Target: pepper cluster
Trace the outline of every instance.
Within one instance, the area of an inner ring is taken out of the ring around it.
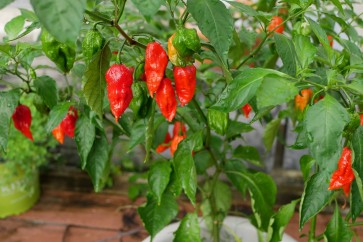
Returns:
[[[76,109],[72,106],[71,106],[68,111],[65,117],[56,128],[53,129],[52,133],[55,138],[59,143],[63,144],[65,135],[71,138],[74,138],[74,134],[77,118],[78,120],[78,114]]]
[[[186,126],[182,123],[178,121],[174,123],[173,132],[173,136],[172,138],[169,132],[166,134],[164,142],[157,147],[156,150],[159,153],[161,153],[170,148],[170,152],[172,157],[177,149],[178,145],[182,140],[186,138]]]
[[[352,152],[348,147],[344,147],[340,158],[338,164],[338,168],[333,174],[330,181],[330,185],[328,189],[330,190],[334,190],[342,188],[347,197],[348,196],[350,191],[352,181],[355,179],[352,167]]]

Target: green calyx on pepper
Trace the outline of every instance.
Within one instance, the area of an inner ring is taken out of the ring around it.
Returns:
[[[96,53],[104,46],[105,42],[105,40],[100,32],[96,29],[92,29],[87,32],[84,39],[83,38],[82,46],[83,54],[85,58],[86,62],[89,62]]]
[[[64,73],[68,73],[72,68],[75,60],[76,53],[74,49],[66,44],[58,41],[50,34],[45,30],[43,29],[41,37],[42,47],[44,52],[46,56],[56,64],[58,68],[60,68]]]

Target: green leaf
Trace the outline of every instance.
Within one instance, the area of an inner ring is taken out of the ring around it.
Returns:
[[[173,242],[200,242],[202,241],[200,237],[200,228],[197,214],[195,213],[189,213],[184,217],[179,226],[175,234],[175,238],[174,238]]]
[[[88,174],[91,178],[94,188],[95,192],[100,192],[105,185],[109,176],[110,170],[109,149],[109,145],[105,133],[97,128],[95,139],[92,147],[90,151],[87,159],[87,163],[85,168]]]
[[[227,1],[229,4],[236,8],[240,10],[247,15],[253,17],[255,17],[259,15],[257,11],[248,5],[238,2],[231,1]]]
[[[138,0],[132,0],[133,3],[140,12],[142,14],[145,16],[153,16],[160,8],[164,2],[163,0],[154,0],[150,1]]]
[[[360,126],[355,132],[351,142],[352,144],[352,148],[354,152],[354,160],[352,166],[354,170],[358,171],[360,180],[363,180],[363,126]],[[351,210],[353,222],[359,216],[363,209],[363,201],[360,194],[357,179],[355,179],[352,184],[351,199]]]
[[[338,9],[340,13],[344,16],[345,14],[345,12],[339,0],[331,0],[331,1]]]
[[[226,134],[226,135],[228,139],[232,138],[236,136],[240,136],[242,132],[243,133],[246,133],[254,130],[254,128],[249,124],[244,123],[232,120],[230,120]]]
[[[105,85],[106,83],[105,78],[105,74],[109,66],[111,55],[111,51],[108,45],[105,45],[103,49],[97,52],[94,58],[93,58],[84,74],[86,82],[84,86],[83,90],[87,103],[91,108],[94,111],[101,117],[103,112],[103,103],[105,92]]]
[[[151,150],[154,137],[154,131],[155,133],[154,126],[154,121],[155,113],[156,101],[154,100],[152,101],[151,114],[148,121],[145,132],[146,133],[145,138],[145,151],[146,155],[145,156],[144,163],[146,163],[149,161],[150,157],[150,150]]]
[[[75,130],[75,139],[77,147],[77,149],[81,159],[81,165],[82,169],[85,169],[87,163],[87,159],[89,154],[91,150],[95,139],[96,131],[95,126],[93,125],[91,120],[84,114],[82,115],[77,120]]]
[[[306,132],[308,140],[308,146],[312,155],[315,159],[322,170],[326,170],[331,171],[335,170],[336,166],[338,160],[341,154],[342,148],[342,136],[345,125],[349,122],[349,114],[344,108],[336,99],[329,95],[326,95],[323,99],[307,110],[304,122],[305,122]]]
[[[310,175],[310,173],[315,162],[314,158],[308,155],[303,155],[300,159],[300,168],[302,172],[304,180],[305,181],[307,181]]]
[[[317,51],[316,47],[310,42],[310,38],[306,36],[300,35],[296,35],[292,38],[294,43],[297,56],[298,59],[302,69],[306,69],[314,60],[315,55]]]
[[[273,213],[273,206],[275,202],[277,189],[275,184],[271,177],[261,172],[257,172],[253,174],[245,172],[238,172],[231,170],[227,170],[226,173],[228,176],[233,175],[240,176],[241,180],[246,184],[250,194],[251,195],[253,215],[257,223],[257,227],[263,231],[267,231],[270,219]]]
[[[268,230],[268,236],[267,241],[272,242],[277,242],[282,241],[283,236],[283,232],[285,228],[288,224],[294,213],[296,205],[297,204],[299,200],[293,200],[292,202],[286,205],[281,206],[278,212],[274,215],[273,216],[270,221],[270,226]]]
[[[37,77],[34,81],[34,85],[37,90],[37,92],[47,106],[51,109],[55,106],[57,105],[58,99],[58,93],[55,80],[52,78],[48,76],[39,76],[41,77]]]
[[[128,150],[130,151],[131,150],[137,145],[142,143],[145,139],[145,133],[147,125],[146,124],[144,119],[140,119],[134,123],[131,130],[131,134],[129,144]]]
[[[150,168],[148,175],[148,182],[151,188],[151,190],[156,197],[158,202],[158,205],[160,205],[162,197],[163,194],[168,184],[170,179],[170,175],[172,171],[171,167],[170,162],[166,161],[168,162],[159,162],[153,163],[153,164]]]
[[[227,63],[228,51],[231,44],[233,32],[233,21],[232,17],[226,7],[221,1],[217,0],[188,0],[187,3],[187,8],[189,12],[197,22],[199,27],[202,32],[209,40],[215,49],[218,55],[224,64],[225,66]]]
[[[326,241],[333,242],[352,241],[352,238],[353,234],[351,230],[343,219],[340,213],[337,204],[335,207],[334,213],[331,219],[328,224],[324,233],[324,238],[325,236]]]
[[[0,9],[4,8],[5,7],[11,3],[15,1],[13,0],[4,0],[0,1]]]
[[[322,171],[317,173],[310,177],[310,179],[306,182],[300,206],[300,230],[307,221],[321,211],[329,201],[333,194],[333,192],[329,190],[328,191],[330,176],[326,171]]]
[[[299,91],[297,87],[295,87],[294,83],[282,78],[278,78],[266,77],[262,82],[262,83],[258,89],[256,94],[257,98],[257,105],[259,109],[270,106],[275,106],[289,101],[293,99],[297,95]]]
[[[199,148],[202,144],[202,135],[200,131],[190,136],[180,142],[174,155],[174,168],[179,181],[180,181],[183,189],[184,189],[185,193],[194,206],[195,202],[195,198],[197,187],[197,175],[193,157],[192,152],[194,148]]]
[[[86,0],[76,0],[78,1],[70,0],[55,1],[53,0],[30,0],[33,8],[41,23],[48,31],[52,35],[59,41],[74,46],[83,22],[83,14],[86,7]]]
[[[363,80],[361,79],[356,79],[351,82],[351,83],[346,86],[348,88],[359,95],[363,95]]]
[[[48,121],[46,125],[46,132],[49,133],[57,126],[58,126],[60,122],[64,119],[69,109],[72,104],[71,102],[63,102],[65,103],[61,103],[53,107],[50,112],[49,115]]]
[[[225,165],[225,170],[227,175],[229,179],[232,183],[238,190],[243,196],[245,196],[247,185],[248,184],[244,183],[243,177],[239,176],[238,174],[230,173],[227,171],[241,172],[245,172],[248,170],[247,169],[240,161],[236,160],[229,160]]]
[[[252,97],[255,96],[257,90],[261,84],[264,78],[268,75],[275,75],[287,78],[289,76],[281,72],[269,69],[257,68],[250,68],[242,71],[235,77],[233,81],[229,83],[220,95],[216,103],[209,108],[225,112],[229,112],[234,111],[240,108],[244,105],[249,102]]]
[[[327,53],[331,61],[332,58],[333,52],[333,51],[329,43],[327,36],[325,32],[318,23],[309,18],[307,18],[309,23],[312,30],[323,46]]]
[[[163,228],[172,221],[173,218],[177,215],[178,211],[178,205],[173,196],[169,193],[164,193],[161,200],[159,206],[156,198],[150,194],[148,194],[147,199],[147,203],[143,206],[138,208],[138,211],[147,231],[148,231],[152,238]]]
[[[240,158],[244,160],[250,161],[253,164],[260,166],[262,165],[261,162],[260,156],[258,151],[255,147],[251,146],[242,146],[240,145],[234,149],[233,153],[233,157]]]
[[[9,41],[13,41],[23,37],[25,36],[34,30],[40,28],[40,26],[39,22],[35,22],[31,23],[28,27],[27,25],[26,29],[17,36],[16,37],[9,40]]]
[[[0,92],[0,144],[3,151],[6,152],[8,140],[9,130],[12,116],[18,104],[19,99],[21,94],[19,89],[15,89],[5,92]]]
[[[20,32],[23,28],[25,23],[25,18],[21,15],[19,15],[8,22],[4,27],[4,29],[9,39],[12,39],[16,37]]]
[[[292,76],[296,76],[296,65],[297,67],[296,58],[296,53],[295,48],[293,43],[289,38],[284,35],[276,33],[275,32],[274,37],[276,45],[276,49],[283,63],[283,67],[286,73]]]
[[[263,135],[263,142],[267,151],[271,150],[274,140],[280,128],[281,119],[278,118],[273,120],[267,124]]]

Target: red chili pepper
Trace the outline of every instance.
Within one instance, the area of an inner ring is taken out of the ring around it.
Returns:
[[[145,67],[144,65],[147,86],[151,97],[153,98],[154,93],[158,90],[160,84],[164,76],[165,70],[167,66],[168,62],[168,58],[167,54],[163,48],[159,43],[155,42],[151,43],[149,43],[146,48],[145,59]]]
[[[173,137],[180,135],[185,136],[186,136],[186,127],[183,122],[176,121],[174,124],[173,133]]]
[[[76,109],[72,106],[69,109],[67,114],[60,124],[61,128],[65,135],[69,136],[70,138],[74,138],[74,132],[76,124],[76,122],[78,118],[78,114]]]
[[[163,143],[157,146],[159,147],[156,148],[156,152],[161,153],[168,149],[171,145],[170,142],[172,139],[170,134],[169,131],[166,135]]]
[[[342,188],[347,196],[349,195],[350,190],[350,186],[355,177],[353,172],[352,165],[351,155],[352,151],[347,147],[344,147],[340,158],[338,164],[338,168],[333,174],[330,181],[330,185],[328,189],[331,190]]]
[[[59,143],[63,144],[64,142],[64,132],[61,127],[61,124],[60,124],[54,129],[53,129],[52,133],[55,138]]]
[[[196,69],[194,65],[190,65],[190,66],[183,67],[179,67],[175,66],[173,70],[175,82],[176,92],[178,96],[178,98],[182,106],[186,105],[189,101],[193,98],[196,86]]]
[[[303,111],[309,102],[313,95],[313,93],[311,89],[304,89],[301,91],[301,95],[299,94],[295,96],[295,108],[301,111]]]
[[[363,114],[360,114],[360,125],[363,126]]]
[[[31,111],[28,106],[20,104],[20,105],[17,106],[12,116],[15,128],[19,130],[22,133],[28,138],[32,141],[34,141],[33,138],[30,128],[32,120]]]
[[[277,16],[273,16],[271,19],[270,24],[269,24],[267,29],[269,32],[273,31],[277,33],[281,33],[280,34],[284,32],[284,25],[282,25],[280,26],[278,25],[282,24],[284,20],[281,17]],[[279,26],[278,28],[277,26],[278,26]]]
[[[115,118],[116,122],[118,122],[119,117],[122,115],[129,105],[133,97],[131,86],[133,81],[133,77],[132,73],[129,68],[122,64],[114,64],[107,70],[106,75],[108,97],[110,104],[111,111]]]
[[[177,103],[174,90],[170,79],[166,78],[164,78],[161,83],[156,93],[156,102],[158,105],[163,115],[169,122],[172,121],[176,114],[177,104]]]
[[[245,104],[242,108],[242,112],[243,111],[245,117],[248,118],[249,118],[249,115],[252,110],[253,110],[251,106],[249,104]]]
[[[327,36],[327,37],[329,41],[330,46],[333,47],[333,46],[334,40],[333,42],[334,38],[330,35]]]
[[[186,136],[182,135],[184,136],[176,135],[178,136],[174,136],[171,142],[170,153],[171,151],[171,156],[174,156],[174,154],[177,149],[178,145],[182,140],[186,138]]]

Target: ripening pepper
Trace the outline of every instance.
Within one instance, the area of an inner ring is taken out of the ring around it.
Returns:
[[[92,59],[92,58],[103,46],[105,42],[105,40],[100,32],[96,29],[92,29],[87,32],[84,39],[83,38],[82,47],[83,55],[85,58],[87,63],[88,62]]]
[[[58,41],[50,34],[45,30],[43,29],[41,37],[42,47],[43,50],[46,56],[56,64],[58,68],[60,68],[64,73],[68,73],[72,68],[74,63],[76,54],[75,50],[71,47],[65,44]]]
[[[177,121],[174,123],[173,132],[173,138],[174,136],[183,135],[181,136],[186,136],[186,126],[181,122]]]
[[[170,142],[172,139],[170,134],[169,131],[166,135],[164,140],[162,144],[158,145],[157,149],[156,147],[156,152],[161,153],[168,149],[170,146],[171,145]]]
[[[189,29],[182,27],[178,27],[177,32],[176,30],[175,36],[172,40],[172,43],[176,50],[177,50],[178,54],[181,58],[191,57],[194,53],[199,51],[201,47],[201,45],[199,37],[196,30],[194,29]]]
[[[329,43],[329,44],[332,48],[333,46],[334,40],[333,42],[334,38],[330,35],[327,36]]]
[[[67,114],[60,124],[61,126],[62,131],[63,129],[64,134],[71,138],[74,138],[74,132],[76,124],[76,122],[78,118],[78,114],[76,109],[72,106],[71,106],[68,111]]]
[[[182,106],[186,105],[193,98],[196,86],[196,69],[194,65],[188,65],[190,66],[182,67],[174,67],[173,72],[174,75],[176,92],[179,100]]]
[[[249,115],[252,110],[253,110],[251,106],[247,103],[248,104],[246,104],[242,107],[242,111],[243,111],[245,117],[248,118],[249,118]]]
[[[171,156],[174,156],[174,154],[177,149],[178,145],[182,140],[186,138],[186,136],[184,135],[176,135],[178,136],[174,136],[171,142],[170,150],[171,154]]]
[[[133,82],[133,77],[132,73],[129,68],[122,64],[113,64],[107,71],[105,76],[107,84],[108,97],[110,104],[111,111],[115,118],[116,122],[118,122],[119,117],[122,115],[129,105],[133,97],[133,95],[131,87]]]
[[[172,121],[176,114],[177,104],[176,98],[175,96],[175,92],[170,79],[166,78],[164,78],[161,82],[161,83],[156,93],[156,102],[158,105],[163,115],[169,122]]]
[[[351,156],[352,152],[348,147],[344,147],[342,153],[342,154],[338,162],[338,168],[333,174],[330,180],[330,185],[328,189],[331,190],[335,190],[341,188],[343,188],[344,193],[348,196],[350,191],[350,188],[351,184],[355,177],[353,172],[352,165],[352,158]]]
[[[55,128],[53,129],[52,133],[55,139],[61,144],[65,143],[64,142],[65,133],[64,132],[61,127],[61,124],[60,124]]]
[[[281,17],[277,16],[273,16],[271,19],[271,20],[267,28],[268,31],[271,32],[273,31],[274,32],[282,34],[284,31],[284,25],[278,26],[283,23],[284,20]]]
[[[313,95],[313,93],[311,89],[304,89],[301,91],[301,95],[299,94],[295,96],[295,109],[302,111],[303,111],[309,102]]]
[[[31,111],[28,106],[20,104],[20,105],[17,106],[12,116],[15,128],[19,130],[22,133],[28,138],[32,141],[34,141],[33,138],[30,128],[32,121]]]
[[[168,40],[168,56],[171,63],[176,66],[184,66],[189,65],[193,63],[193,58],[194,57],[190,56],[184,58],[180,57],[176,49],[173,44],[173,40],[175,36],[175,32]]]
[[[363,126],[363,114],[360,114],[360,125]]]
[[[148,44],[146,48],[145,59],[145,63],[144,70],[145,68],[146,81],[150,96],[153,98],[154,93],[158,90],[160,84],[164,76],[165,71],[168,63],[168,57],[165,51],[162,46],[158,43],[157,42],[153,42]]]
[[[224,135],[226,132],[228,127],[229,121],[229,114],[217,110],[209,109],[207,114],[208,126],[217,133],[221,135]]]

